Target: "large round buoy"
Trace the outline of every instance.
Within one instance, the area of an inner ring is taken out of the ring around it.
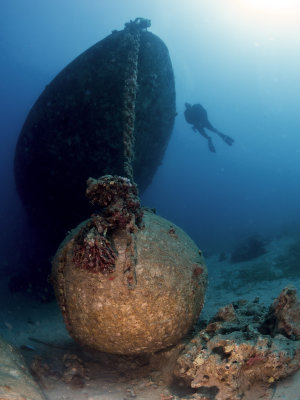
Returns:
[[[101,206],[103,211],[93,216],[71,231],[59,248],[53,260],[52,280],[60,307],[68,330],[72,337],[82,345],[100,351],[127,355],[134,354],[151,353],[175,344],[189,331],[198,318],[203,305],[207,283],[207,271],[202,254],[192,240],[180,228],[149,210],[140,208],[135,186],[125,178],[106,176],[98,180],[89,179],[87,194],[94,204]]]

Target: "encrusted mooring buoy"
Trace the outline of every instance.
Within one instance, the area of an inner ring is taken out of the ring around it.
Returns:
[[[196,321],[203,306],[207,280],[207,271],[202,254],[194,243],[180,228],[149,210],[140,207],[136,186],[129,179],[108,175],[97,180],[89,179],[88,183],[87,194],[91,202],[102,210],[70,232],[59,248],[53,260],[52,280],[68,331],[77,342],[90,348],[106,352],[128,355],[154,352],[177,343],[191,328]]]

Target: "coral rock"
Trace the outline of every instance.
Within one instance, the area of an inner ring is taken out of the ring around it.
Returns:
[[[295,287],[289,286],[283,290],[278,298],[274,302],[271,307],[270,311],[274,313],[274,317],[275,325],[274,329],[278,332],[295,339],[300,340],[300,304]]]
[[[296,291],[292,288],[285,288],[269,310],[256,301],[252,302],[241,300],[221,309],[206,327],[195,335],[178,359],[174,374],[185,381],[193,388],[197,388],[200,393],[211,393],[212,398],[216,400],[237,400],[250,393],[253,387],[266,388],[278,380],[287,376],[300,368],[300,340],[296,340],[300,328],[299,319],[300,311],[299,302],[296,296]],[[285,318],[281,315],[284,309]],[[232,318],[235,313],[236,318]]]
[[[25,364],[25,362],[20,354],[9,344],[0,338],[0,400],[19,400],[23,399],[38,400],[46,400],[42,393],[37,384],[34,380]]]
[[[259,257],[266,253],[265,245],[263,241],[260,239],[256,237],[249,237],[245,242],[240,245],[232,252],[231,257],[231,261],[232,263],[236,263],[248,261]]]

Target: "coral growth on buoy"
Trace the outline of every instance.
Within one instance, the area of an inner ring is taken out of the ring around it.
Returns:
[[[141,223],[143,214],[137,194],[137,188],[135,184],[131,183],[129,179],[116,176],[107,175],[97,180],[88,178],[86,194],[92,204],[100,206],[103,212],[92,215],[91,219],[85,226],[81,228],[76,237],[76,242],[73,261],[75,266],[95,273],[100,272],[104,274],[114,272],[117,253],[113,247],[110,239],[114,231],[121,229],[128,232],[128,241],[131,241],[130,233],[135,231]]]

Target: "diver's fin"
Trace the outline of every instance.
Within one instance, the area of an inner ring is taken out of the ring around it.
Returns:
[[[211,138],[208,138],[208,146],[210,151],[216,153],[216,150],[212,142]]]
[[[234,142],[234,139],[229,136],[225,135],[224,135],[223,139],[225,142],[226,143],[231,146]]]
[[[218,132],[219,136],[223,139],[225,143],[231,146],[234,142],[234,139],[229,136],[224,134],[220,132]]]

